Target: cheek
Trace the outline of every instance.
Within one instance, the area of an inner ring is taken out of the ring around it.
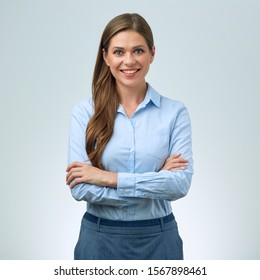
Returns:
[[[150,59],[145,59],[147,60],[143,61],[142,65],[144,66],[142,67],[148,71],[150,67],[151,62]]]
[[[120,63],[121,62],[115,59],[111,60],[109,60],[109,64],[111,71],[116,70],[118,67],[119,69]]]
[[[117,74],[116,70],[110,68],[110,71],[112,75],[116,78],[118,74]]]
[[[113,64],[111,65],[110,66],[109,68],[111,73],[115,78],[119,75],[119,71],[118,68],[114,65]]]
[[[143,59],[142,63],[145,67],[149,67],[152,61],[152,57],[145,57],[147,58]]]

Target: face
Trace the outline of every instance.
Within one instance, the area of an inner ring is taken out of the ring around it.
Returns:
[[[145,82],[145,77],[149,70],[150,65],[154,59],[155,48],[153,47],[152,51],[150,51],[144,37],[135,31],[129,30],[127,31],[123,31],[115,35],[110,41],[107,52],[103,51],[103,57],[106,63],[110,68],[112,74],[116,80],[117,85],[119,88],[126,87],[132,87],[144,86]]]

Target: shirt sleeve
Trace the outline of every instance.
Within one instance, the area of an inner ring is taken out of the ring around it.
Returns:
[[[87,160],[87,156],[85,148],[85,133],[87,124],[91,115],[92,105],[87,101],[82,101],[74,106],[71,114],[70,121],[69,131],[68,148],[68,164],[77,161],[86,163],[90,163]],[[78,201],[87,201],[87,202],[105,205],[112,205],[116,207],[123,207],[132,205],[137,203],[140,199],[136,198],[120,197],[115,188],[103,187],[85,183],[80,183],[75,186],[71,191],[72,196]]]
[[[119,196],[153,199],[162,199],[170,201],[173,201],[186,196],[190,188],[193,171],[192,146],[191,133],[191,125],[189,115],[187,110],[183,105],[178,114],[174,126],[171,132],[170,143],[170,154],[181,153],[183,158],[189,159],[188,160],[189,167],[184,170],[172,171],[163,170],[158,172],[147,172],[142,174],[132,173],[118,173],[117,192]]]

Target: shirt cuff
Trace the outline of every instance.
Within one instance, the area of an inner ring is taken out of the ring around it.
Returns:
[[[118,196],[133,197],[135,197],[135,174],[127,173],[118,173],[117,186],[117,192]]]

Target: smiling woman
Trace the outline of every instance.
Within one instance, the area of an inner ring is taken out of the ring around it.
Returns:
[[[171,201],[179,199],[186,195],[190,187],[193,170],[193,164],[191,146],[191,127],[188,112],[183,104],[160,95],[145,79],[155,55],[155,48],[151,28],[142,16],[135,14],[122,14],[111,20],[106,27],[102,35],[94,72],[92,88],[92,98],[79,102],[74,108],[71,116],[69,142],[69,163],[66,180],[75,199],[87,201],[87,211],[83,216],[81,229],[74,255],[75,259],[183,259],[182,240],[179,235],[178,228],[171,207]]]
[[[111,40],[109,46],[107,50],[104,49],[103,52],[104,59],[106,63],[110,68],[111,73],[117,82],[117,87],[121,102],[124,102],[124,99],[128,98],[125,92],[128,92],[128,87],[140,87],[140,92],[134,93],[143,100],[146,88],[145,83],[145,77],[149,70],[150,65],[153,60],[155,52],[154,45],[150,51],[144,37],[137,32],[130,30],[126,30],[128,31],[123,31],[115,35]],[[129,97],[134,98],[131,92]]]

